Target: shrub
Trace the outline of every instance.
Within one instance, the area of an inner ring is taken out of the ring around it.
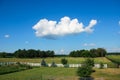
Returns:
[[[64,65],[66,65],[68,61],[66,60],[68,59],[63,58],[62,60],[61,58],[61,63]]]
[[[29,65],[25,65],[26,69],[31,69],[33,68]]]
[[[27,69],[32,69],[32,67],[31,66],[26,64],[22,64],[19,62],[15,63],[20,67],[23,67]]]
[[[94,59],[87,58],[83,63],[83,65],[94,67]]]
[[[77,71],[77,75],[81,77],[89,77],[93,71],[92,72],[92,67],[88,66],[81,66],[83,67],[79,67]]]
[[[56,62],[52,62],[51,67],[56,67],[58,66],[54,63]]]
[[[42,59],[41,64],[41,66],[46,67],[48,66],[44,59]]]
[[[100,69],[103,69],[104,67],[104,65],[101,61],[100,65]]]
[[[69,67],[69,64],[65,64],[64,67],[67,68]]]
[[[86,77],[84,78],[89,77],[91,76],[89,75],[93,74],[91,73],[95,71],[92,69],[94,65],[94,60],[92,59],[88,59],[90,58],[87,59],[84,61],[82,66],[78,68],[77,73],[77,75],[81,77]],[[82,80],[84,80],[83,78]],[[85,78],[85,80],[86,80],[86,79]]]

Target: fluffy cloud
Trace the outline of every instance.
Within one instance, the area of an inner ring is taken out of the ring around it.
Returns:
[[[83,46],[88,46],[89,47],[96,46],[96,44],[92,43],[84,43]]]
[[[120,21],[118,23],[120,26]]]
[[[3,36],[6,38],[9,38],[11,36],[7,34]]]
[[[78,19],[71,19],[68,17],[63,17],[59,22],[45,19],[41,19],[38,23],[33,26],[33,28],[36,32],[35,33],[37,37],[38,37],[53,38],[59,36],[63,36],[71,34],[75,34],[83,32],[93,32],[93,26],[97,24],[97,20],[91,20],[88,26],[86,27],[85,28],[82,22],[78,22]]]

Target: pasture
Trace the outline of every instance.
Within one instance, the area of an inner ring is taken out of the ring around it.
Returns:
[[[37,67],[39,68],[35,68],[23,71],[17,72],[1,75],[0,76],[0,80],[79,80],[79,78],[76,73],[77,69],[78,68],[71,68],[57,67],[53,68],[55,67]],[[120,69],[118,68],[108,68],[106,69],[95,69],[95,72],[91,75],[94,79],[95,80],[120,80]],[[0,62],[25,62],[40,63],[42,59],[43,58],[0,58]],[[68,57],[64,57],[68,60],[68,64],[77,64],[81,63],[86,59],[84,58],[78,58]],[[103,62],[102,63],[110,64],[114,65],[113,64],[111,61],[104,57],[100,57],[98,58],[94,58],[95,63],[99,63]],[[62,62],[61,61],[62,57],[56,57],[52,58],[45,58],[45,61],[48,63],[52,63],[53,61],[58,64]]]
[[[78,80],[79,78],[76,74],[77,68],[57,68],[59,67],[54,68],[44,67],[39,67],[41,68],[36,68],[32,69],[19,72],[12,73],[3,75],[0,75],[0,79],[3,80]],[[119,77],[120,73],[120,69],[110,68],[106,69],[94,69],[97,71],[93,73],[92,76],[94,79],[95,80],[120,80],[120,75]]]
[[[27,62],[36,63],[40,63],[42,59],[43,58],[0,58],[0,62]],[[68,60],[68,64],[78,64],[82,63],[85,59],[86,58],[80,57],[81,58],[68,57],[64,57]],[[61,59],[61,57],[56,57],[52,58],[45,58],[45,61],[48,63],[52,63],[53,61],[58,64],[62,63],[61,62],[62,57]],[[97,58],[93,58],[96,64],[97,63],[101,63],[99,62],[106,63],[110,63],[112,62],[104,57],[99,57]]]
[[[113,61],[113,62],[120,63],[120,55],[109,55],[105,57],[107,57],[107,58]]]

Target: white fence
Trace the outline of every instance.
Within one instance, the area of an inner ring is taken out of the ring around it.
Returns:
[[[27,64],[31,66],[41,66],[41,64],[39,63],[21,63],[23,64]],[[81,67],[83,65],[81,64],[69,64],[69,67],[73,68],[72,67],[74,68],[75,67]],[[95,69],[96,68],[100,68],[101,65],[99,64],[94,64]],[[56,64],[58,68],[59,67],[64,67],[64,65],[62,64]],[[103,64],[103,68],[107,68],[107,64]],[[51,65],[52,64],[48,64],[49,68]]]
[[[26,64],[32,66],[36,66],[40,67],[42,65],[39,63],[35,63],[23,62],[19,62],[22,64]],[[74,68],[75,67],[81,67],[83,65],[81,64],[69,64],[69,67],[73,68],[72,67]],[[15,64],[17,62],[0,62],[0,65],[4,64],[3,65],[5,64],[7,65],[11,64]],[[94,64],[95,69],[96,68],[100,68],[100,64]],[[64,65],[62,64],[57,64],[56,63],[57,67],[64,67]],[[107,64],[103,64],[103,68],[107,68]],[[52,66],[50,65],[52,64],[48,64],[48,67]]]

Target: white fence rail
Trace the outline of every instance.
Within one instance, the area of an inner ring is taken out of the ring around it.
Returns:
[[[19,62],[22,64],[26,64],[32,66],[36,66],[40,67],[41,65],[41,63],[35,63],[23,62]],[[81,67],[83,65],[81,64],[69,64],[69,67],[73,68],[72,67],[74,68],[75,67]],[[0,65],[4,65],[15,64],[17,62],[0,62]],[[94,64],[95,69],[96,68],[100,68],[101,65],[99,64]],[[62,64],[56,64],[58,68],[59,67],[64,67],[64,65]],[[103,64],[103,68],[107,68],[107,64]],[[50,65],[52,64],[48,64],[48,67],[52,66]]]

